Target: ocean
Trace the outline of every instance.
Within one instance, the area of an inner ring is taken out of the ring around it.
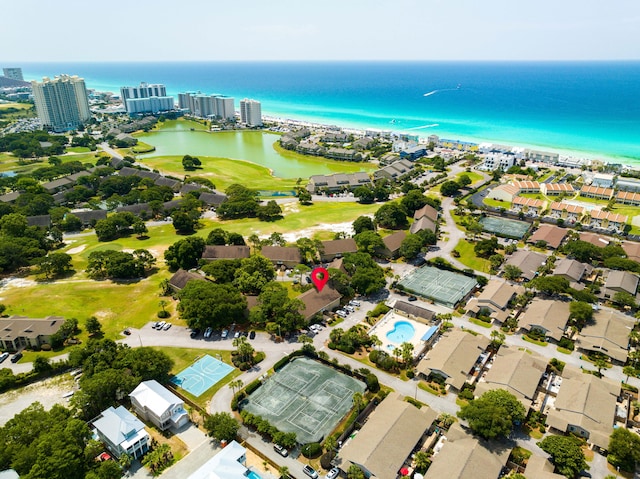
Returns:
[[[119,93],[120,86],[134,86],[142,82],[165,84],[169,93],[177,98],[178,92],[191,91],[222,94],[234,97],[238,108],[239,100],[246,97],[261,101],[263,114],[357,128],[371,128],[415,133],[421,136],[436,134],[441,137],[479,142],[483,141],[557,151],[579,157],[601,158],[609,161],[640,165],[640,61],[627,62],[293,62],[50,63],[22,64],[25,79],[34,79],[66,73],[84,77],[88,88]]]

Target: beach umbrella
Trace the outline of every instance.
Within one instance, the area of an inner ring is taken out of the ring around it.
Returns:
[[[404,476],[406,476],[410,473],[409,472],[408,468],[404,467],[400,469],[400,474]]]

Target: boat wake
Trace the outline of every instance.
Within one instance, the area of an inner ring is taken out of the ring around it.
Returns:
[[[407,130],[416,130],[430,128],[437,127],[440,125],[436,123],[433,124],[431,124],[414,127],[406,129]]]
[[[461,89],[461,85],[459,83],[458,86],[456,88],[438,89],[434,90],[424,94],[423,96],[426,97],[433,95],[440,92],[455,91],[457,91]]]

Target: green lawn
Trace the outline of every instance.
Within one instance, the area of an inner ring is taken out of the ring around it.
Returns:
[[[536,340],[526,335],[523,335],[522,338],[525,341],[534,344],[544,347],[545,347],[549,344],[547,342]]]
[[[464,171],[459,173],[455,177],[454,181],[456,181],[463,175],[467,175],[470,179],[472,181],[471,185],[480,181],[484,178],[481,174],[478,173],[473,171],[469,172]]]
[[[464,239],[457,244],[455,249],[460,253],[460,257],[456,259],[464,265],[477,271],[488,272],[490,268],[490,262],[485,259],[477,257],[474,251],[474,244]]]
[[[150,152],[155,150],[155,147],[142,141],[138,140],[138,142],[135,146],[131,148],[132,153],[137,154]]]
[[[34,105],[33,104],[23,103],[17,103],[13,102],[11,103],[0,103],[0,110],[8,109],[10,108],[14,108],[23,110],[27,110],[34,107]]]
[[[87,147],[84,147],[78,146],[76,147],[68,147],[66,148],[67,152],[74,153],[84,153],[92,151]]]
[[[483,200],[483,204],[484,204],[491,207],[500,208],[510,209],[511,205],[511,202],[497,200],[486,197]]]
[[[482,327],[490,329],[491,328],[491,324],[480,320],[475,318],[469,318],[469,321],[472,323]]]

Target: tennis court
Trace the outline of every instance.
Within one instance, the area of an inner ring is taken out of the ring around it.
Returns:
[[[362,382],[341,373],[325,365],[307,358],[296,358],[266,380],[242,405],[242,409],[266,419],[282,432],[295,432],[299,443],[319,442],[335,428],[352,406],[354,392],[364,393],[365,386]]]
[[[219,360],[214,358],[209,355],[205,355],[193,364],[182,371],[171,379],[173,383],[195,396],[198,397],[221,380],[231,372],[234,368]]]
[[[405,290],[434,301],[435,302],[446,306],[452,308],[460,301],[477,285],[476,278],[428,266],[424,266],[415,270],[404,278],[399,283]]]
[[[528,231],[531,225],[526,222],[491,216],[487,216],[480,219],[480,221],[485,231],[495,234],[499,236],[517,239],[521,239]]]

